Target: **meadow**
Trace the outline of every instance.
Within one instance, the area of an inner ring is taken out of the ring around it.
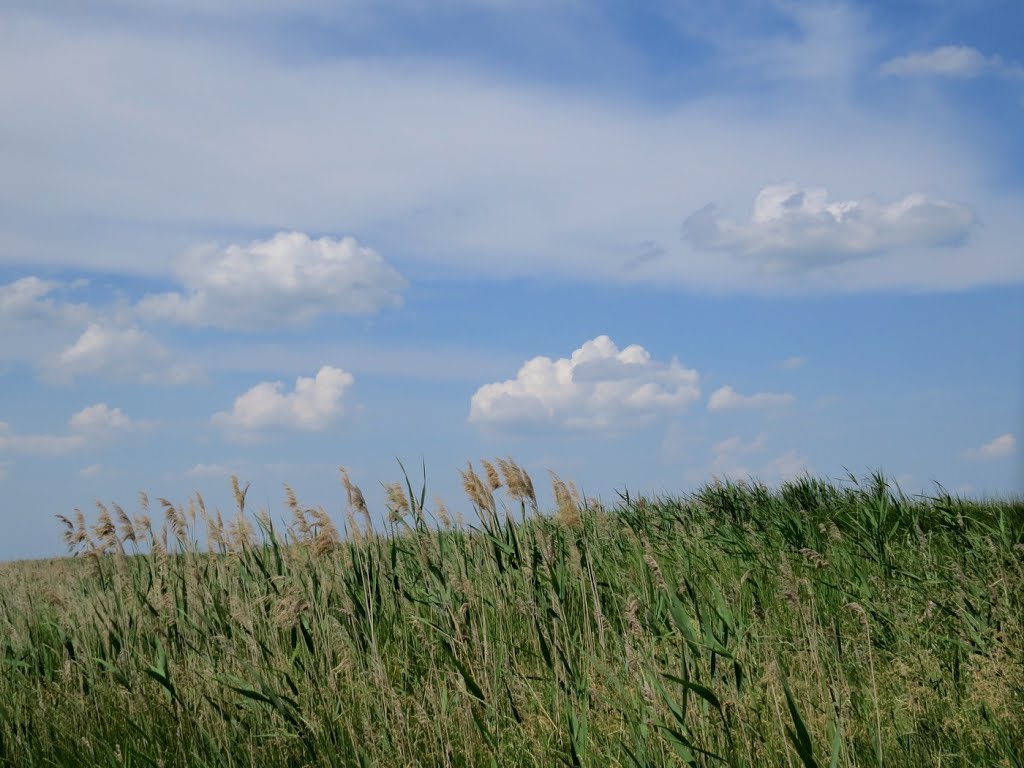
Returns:
[[[342,471],[347,513],[336,524],[322,507],[308,507],[286,486],[280,523],[267,510],[247,510],[244,487],[233,479],[236,508],[223,516],[195,496],[183,504],[143,497],[131,515],[115,504],[59,520],[72,557],[0,564],[0,764],[16,766],[658,766],[1023,766],[1024,754],[1024,500],[965,500],[937,490],[927,497],[909,497],[879,473],[837,482],[805,477],[770,488],[756,482],[716,482],[680,497],[623,497],[605,508],[552,474],[552,509],[539,509],[533,479],[511,459],[464,469],[463,516],[426,497],[420,479],[387,485],[388,509],[371,516],[361,492]]]

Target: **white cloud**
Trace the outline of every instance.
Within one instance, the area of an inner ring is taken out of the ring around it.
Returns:
[[[681,411],[700,396],[698,371],[682,367],[677,360],[666,363],[651,360],[650,355],[641,345],[631,345],[620,351],[609,337],[603,335],[585,343],[568,358],[553,359],[542,356],[531,359],[522,366],[514,379],[483,385],[471,398],[470,421],[477,424],[514,425],[545,425],[570,429],[626,428],[647,423],[658,413]]]
[[[188,250],[175,264],[175,271],[186,291],[146,295],[136,308],[143,317],[202,326],[214,326],[232,329],[263,328],[305,324],[324,314],[360,315],[373,313],[384,307],[401,305],[400,293],[406,286],[406,280],[374,251],[360,245],[354,238],[334,239],[327,237],[313,239],[300,232],[280,232],[270,239],[219,249],[211,245]]]
[[[767,436],[762,432],[755,438],[746,442],[737,436],[724,439],[713,445],[710,465],[697,476],[691,472],[692,479],[702,480],[706,475],[725,476],[734,479],[752,477],[768,483],[788,480],[800,476],[809,470],[807,459],[792,449],[766,462],[753,465],[746,463],[751,456],[763,453],[767,446]]]
[[[197,223],[226,242],[238,242],[271,226],[310,232],[351,232],[388,254],[400,254],[411,275],[440,269],[469,277],[553,277],[759,293],[855,292],[885,288],[944,290],[1024,280],[1024,263],[1016,252],[1021,195],[991,183],[998,143],[979,144],[939,106],[900,114],[871,100],[844,98],[845,73],[861,73],[876,39],[848,3],[794,10],[785,31],[766,40],[762,25],[740,40],[725,39],[709,68],[695,67],[695,89],[670,105],[559,84],[528,82],[503,69],[500,78],[463,60],[333,55],[305,57],[301,66],[243,34],[223,38],[219,26],[185,37],[140,17],[131,26],[82,24],[74,16],[35,11],[37,4],[0,18],[19,31],[0,47],[0,71],[22,74],[0,79],[0,103],[5,104],[5,141],[0,143],[0,262],[168,277],[167,266],[195,240]],[[747,204],[752,179],[811,178],[851,196],[895,200],[926,183],[929,194],[971,202],[986,222],[966,254],[950,249],[842,265],[835,274],[764,275],[756,262],[696,251],[679,238],[680,212],[694,211],[712,199],[730,211]],[[766,44],[777,75],[808,80],[827,69],[821,88],[753,89],[737,83],[730,50],[760,51]],[[665,249],[665,255],[624,270],[640,243],[651,241]],[[587,55],[629,59],[635,53],[590,45]],[[711,22],[745,15],[718,9]],[[192,299],[187,286],[179,292],[185,305]]]
[[[76,432],[97,434],[131,430],[137,425],[119,408],[111,408],[104,403],[99,403],[85,408],[71,416],[69,423],[71,430]]]
[[[985,460],[994,460],[1006,457],[1012,454],[1015,450],[1017,441],[1014,435],[1010,433],[1006,433],[993,439],[979,447],[969,449],[963,453],[965,458],[984,461]]]
[[[209,464],[199,463],[184,472],[185,476],[190,477],[226,477],[232,474],[232,469],[225,465],[219,464]]]
[[[892,58],[884,63],[880,70],[883,75],[892,76],[935,76],[968,79],[990,73],[1013,78],[1024,77],[1024,68],[1020,64],[1004,62],[1000,56],[987,57],[973,47],[960,45],[947,45],[927,51],[916,52]]]
[[[35,455],[54,456],[68,454],[93,442],[146,425],[132,420],[120,408],[111,408],[102,402],[82,409],[71,416],[68,422],[70,434],[64,435],[38,434],[20,434],[15,432],[8,423],[0,421],[0,451]]]
[[[756,197],[750,222],[742,223],[720,218],[714,206],[707,206],[691,215],[684,224],[684,235],[697,249],[726,252],[758,259],[769,269],[809,268],[881,254],[898,248],[953,246],[965,243],[977,221],[972,209],[956,203],[930,199],[922,194],[911,194],[891,204],[884,204],[870,198],[829,202],[825,188],[804,188],[788,183],[763,188]]]
[[[0,452],[6,452],[33,455],[54,456],[67,454],[85,445],[85,438],[81,435],[74,435],[18,434],[13,431],[8,423],[0,421]]]
[[[77,471],[77,475],[82,478],[91,478],[96,477],[103,473],[104,469],[103,465],[97,463],[85,467]]]
[[[807,363],[808,359],[803,356],[791,356],[781,361],[780,366],[785,369],[791,370],[803,367]]]
[[[56,381],[70,381],[79,376],[103,376],[134,379],[149,384],[179,385],[201,378],[201,372],[194,366],[174,361],[169,350],[151,335],[136,326],[124,326],[99,322],[89,324],[78,340],[44,363],[43,372],[47,377]]]
[[[712,453],[716,456],[731,456],[739,454],[744,454],[757,453],[764,450],[767,442],[767,437],[765,433],[761,433],[754,439],[746,443],[743,442],[741,437],[737,436],[730,437],[716,443],[712,447]]]
[[[262,382],[236,398],[231,412],[218,412],[212,418],[212,422],[230,433],[241,434],[272,428],[311,431],[322,431],[344,415],[344,396],[355,381],[352,375],[338,368],[323,366],[314,377],[298,377],[293,392],[284,393],[282,382]]]
[[[747,396],[737,392],[730,386],[726,385],[713,392],[708,401],[707,405],[708,409],[715,411],[737,409],[768,409],[786,406],[795,402],[793,395],[785,393],[759,393]]]
[[[34,276],[28,276],[4,285],[0,285],[0,327],[23,330],[26,323],[37,323],[71,325],[85,323],[93,313],[86,305],[57,301],[50,295],[64,286],[60,282],[42,279]]]

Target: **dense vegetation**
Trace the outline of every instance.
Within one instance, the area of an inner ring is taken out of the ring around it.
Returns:
[[[1024,737],[1024,501],[907,497],[879,475],[838,485],[807,477],[771,490],[759,484],[717,482],[686,498],[624,498],[614,510],[589,502],[553,476],[556,511],[540,515],[531,479],[511,460],[462,473],[473,511],[471,526],[407,484],[389,486],[387,523],[374,531],[361,492],[343,475],[349,509],[343,537],[322,509],[308,509],[286,488],[290,524],[282,529],[264,512],[248,517],[244,490],[234,483],[237,511],[227,523],[197,496],[183,506],[143,499],[137,515],[100,505],[93,525],[79,514],[64,521],[67,543],[79,557],[0,565],[0,763],[21,766],[655,766],[670,765],[797,766],[1022,766]]]

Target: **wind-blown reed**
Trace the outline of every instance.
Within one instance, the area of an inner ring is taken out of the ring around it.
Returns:
[[[605,509],[553,474],[554,515],[540,515],[532,479],[515,461],[500,460],[461,472],[476,523],[466,525],[440,503],[428,510],[423,488],[406,481],[387,486],[388,509],[375,528],[362,493],[343,471],[348,513],[341,532],[323,508],[305,506],[288,486],[283,495],[291,523],[279,529],[268,513],[248,514],[245,487],[233,478],[236,509],[227,522],[196,496],[182,507],[159,499],[164,525],[154,529],[145,495],[135,516],[99,504],[93,525],[80,512],[61,520],[73,558],[0,565],[0,763],[21,766],[568,766],[759,765],[820,766],[1021,765],[1024,723],[1024,506],[1021,500],[965,501],[939,491],[932,498],[909,498],[879,475],[838,485],[806,477],[772,490],[760,484],[717,482],[680,499],[623,496],[615,509]]]

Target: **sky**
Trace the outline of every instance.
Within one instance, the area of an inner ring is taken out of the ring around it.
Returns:
[[[512,456],[544,487],[549,469],[608,504],[623,494],[679,494],[719,477],[778,483],[807,473],[836,480],[881,469],[907,492],[995,496],[1024,492],[1024,40],[1024,5],[1017,0],[795,1],[418,0],[0,0],[0,560],[48,556],[64,551],[55,515],[114,501],[134,512],[138,491],[184,504],[193,492],[229,513],[231,473],[250,484],[249,505],[285,519],[284,486],[343,522],[345,501],[337,467],[345,465],[378,517],[386,514],[381,483],[426,477],[427,494],[471,518],[458,475],[468,460]]]

